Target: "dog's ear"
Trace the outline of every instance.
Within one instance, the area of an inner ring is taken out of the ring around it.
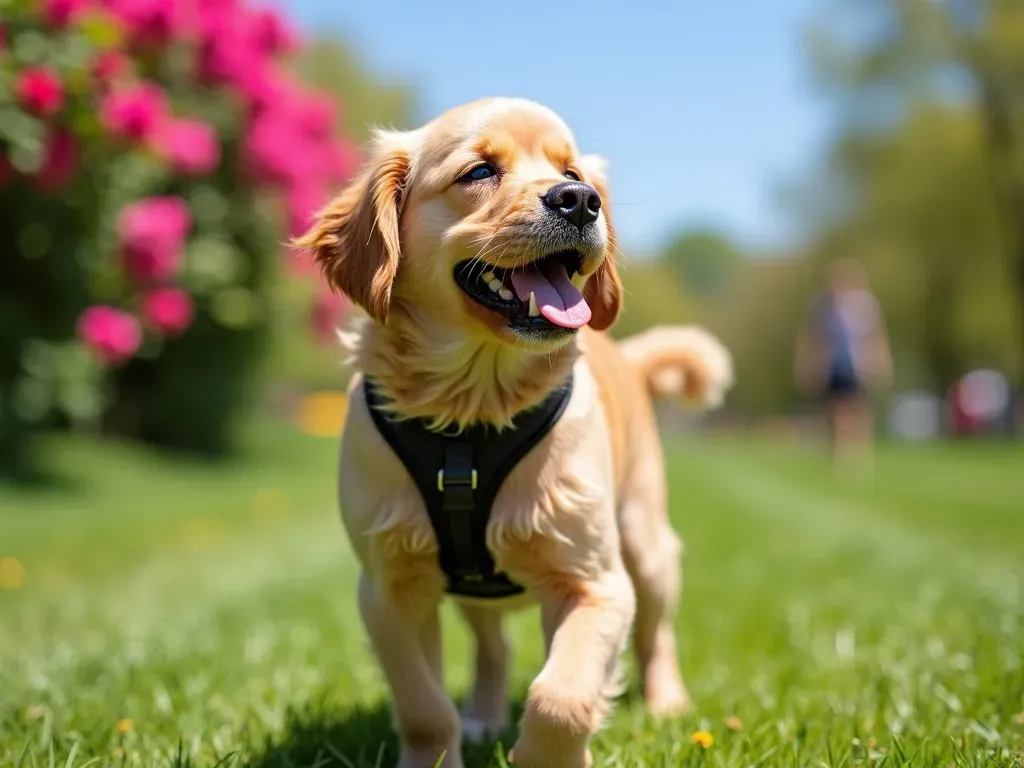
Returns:
[[[392,288],[398,270],[401,253],[399,219],[410,166],[410,142],[406,133],[377,131],[374,136],[369,157],[357,176],[344,191],[319,213],[312,228],[294,242],[294,246],[309,251],[333,289],[346,295],[378,322],[386,323],[389,312]]]
[[[605,257],[597,271],[588,279],[584,289],[584,296],[593,313],[589,325],[596,330],[602,331],[611,327],[617,319],[622,309],[622,285],[616,268],[617,250],[616,234],[610,213],[609,187],[606,176],[606,161],[601,156],[589,155],[581,158],[579,165],[585,180],[598,191],[602,202],[602,209],[607,229],[607,243]]]

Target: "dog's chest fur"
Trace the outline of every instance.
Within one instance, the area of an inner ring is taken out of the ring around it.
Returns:
[[[576,363],[576,387],[559,424],[510,472],[492,507],[487,539],[498,567],[529,590],[532,585],[591,577],[606,570],[618,551],[612,466],[606,422],[593,377],[583,359]],[[404,601],[443,591],[445,582],[437,561],[437,544],[422,497],[401,463],[374,427],[357,380],[351,388],[352,402],[342,450],[340,476],[342,516],[356,552],[376,582]]]

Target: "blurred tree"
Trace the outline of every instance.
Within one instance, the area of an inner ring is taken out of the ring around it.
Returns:
[[[836,205],[816,211],[818,236],[813,257],[819,263],[839,255],[855,255],[866,261],[890,318],[896,349],[923,349],[923,364],[943,387],[972,365],[995,364],[1018,377],[1024,367],[1024,12],[1020,0],[834,0],[810,30],[811,63],[819,85],[837,102],[838,131],[823,175]]]
[[[692,322],[698,314],[695,298],[685,290],[684,285],[664,260],[653,258],[633,258],[619,264],[619,270],[625,293],[624,311],[612,332],[621,338],[644,330],[654,325]]]
[[[742,259],[741,253],[723,232],[709,226],[701,226],[681,231],[670,242],[664,254],[666,262],[688,289],[700,295],[711,295],[719,292]]]

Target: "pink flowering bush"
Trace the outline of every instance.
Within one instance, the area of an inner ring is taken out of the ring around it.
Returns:
[[[0,237],[13,249],[0,264],[0,429],[0,469],[24,458],[27,438],[37,426],[85,423],[157,443],[203,450],[230,448],[231,424],[246,399],[246,385],[268,334],[271,283],[281,269],[318,279],[280,245],[309,225],[310,218],[357,168],[359,153],[339,132],[336,103],[289,75],[286,60],[302,43],[278,11],[247,0],[18,0],[5,4],[0,29]],[[343,302],[316,287],[309,312],[309,327],[316,338],[326,338],[344,311]]]

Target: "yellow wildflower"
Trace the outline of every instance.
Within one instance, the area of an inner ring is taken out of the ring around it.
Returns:
[[[126,718],[117,721],[115,729],[120,734],[126,734],[132,731],[133,727],[133,720]]]
[[[328,437],[337,437],[341,433],[347,411],[347,397],[345,393],[340,391],[322,391],[308,394],[300,403],[296,417],[297,426],[304,432],[313,436]]]
[[[691,737],[692,742],[704,749],[710,748],[714,742],[714,738],[712,734],[704,729],[693,733]]]
[[[0,588],[7,590],[14,590],[19,588],[23,585],[25,578],[25,569],[21,562],[15,557],[2,557],[0,560]]]

